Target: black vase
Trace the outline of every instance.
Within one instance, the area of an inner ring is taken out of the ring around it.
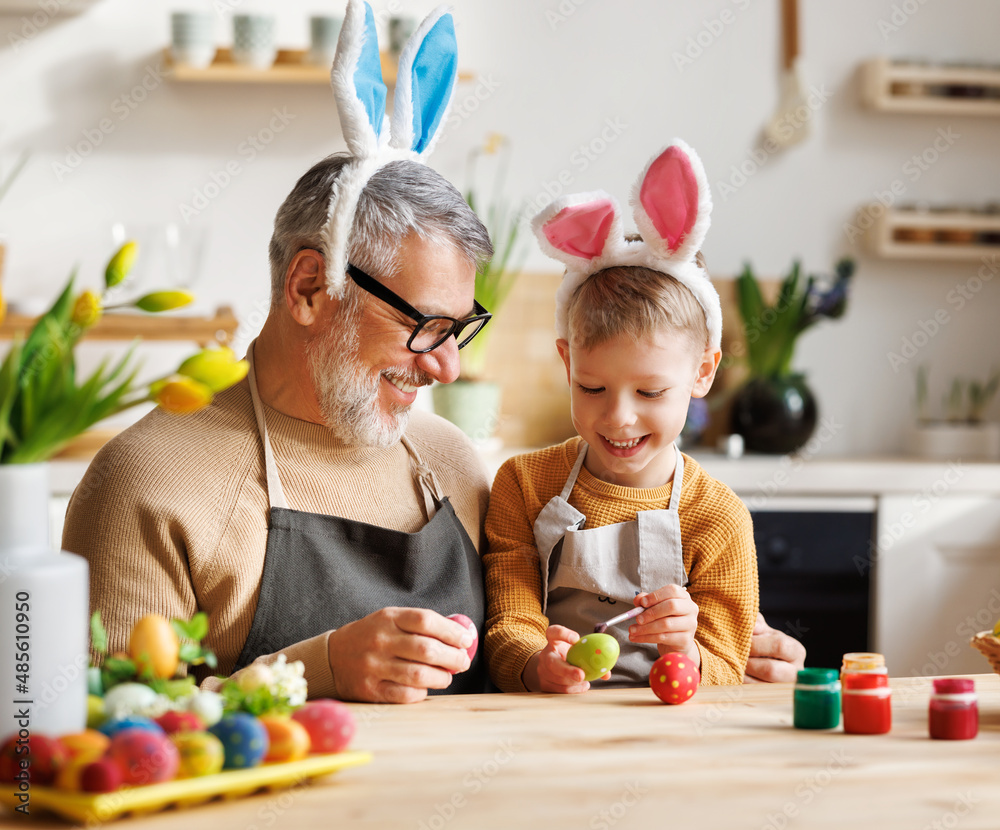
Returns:
[[[743,437],[745,449],[750,452],[773,454],[791,453],[803,446],[813,433],[817,420],[816,400],[801,374],[778,378],[753,378],[738,392],[733,402],[731,427],[733,432]]]

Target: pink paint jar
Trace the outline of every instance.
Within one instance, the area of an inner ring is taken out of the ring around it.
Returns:
[[[975,738],[978,733],[978,706],[973,679],[944,678],[933,680],[934,691],[929,702],[929,734],[932,739],[962,740]]]

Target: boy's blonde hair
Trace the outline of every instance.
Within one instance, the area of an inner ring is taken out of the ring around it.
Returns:
[[[574,346],[590,349],[615,337],[625,335],[637,341],[664,329],[686,335],[699,353],[708,346],[709,334],[705,311],[689,289],[669,274],[640,266],[613,266],[590,275],[573,295],[568,308],[569,340]],[[699,265],[704,265],[698,253]]]

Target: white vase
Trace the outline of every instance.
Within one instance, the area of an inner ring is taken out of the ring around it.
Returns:
[[[960,460],[975,461],[1000,460],[1000,424],[996,423],[964,424],[934,423],[915,427],[911,430],[908,441],[909,448],[914,455],[925,458],[944,460]]]
[[[84,558],[50,549],[48,515],[49,489],[47,464],[25,465],[0,465],[0,654],[0,742],[13,734],[43,734],[52,736],[81,731],[86,726],[89,613],[88,565]]]

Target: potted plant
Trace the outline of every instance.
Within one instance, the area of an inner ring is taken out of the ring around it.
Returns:
[[[196,411],[209,403],[214,393],[239,381],[247,373],[246,361],[237,361],[230,349],[205,349],[183,362],[175,373],[147,382],[137,382],[139,367],[134,359],[135,344],[114,364],[106,360],[82,381],[77,377],[74,353],[77,344],[104,313],[123,308],[134,308],[154,314],[188,305],[194,297],[186,291],[155,291],[126,304],[108,304],[116,288],[125,280],[138,252],[135,242],[128,242],[111,258],[105,272],[105,288],[99,293],[91,290],[75,291],[75,272],[51,308],[36,321],[27,336],[16,336],[0,367],[0,548],[26,544],[48,545],[48,475],[46,462],[73,439],[100,420],[149,401],[177,414]]]
[[[454,383],[435,385],[432,391],[435,411],[458,426],[475,441],[482,443],[492,438],[499,423],[501,390],[500,385],[488,379],[487,357],[490,340],[497,325],[498,312],[505,302],[520,272],[526,251],[520,243],[521,215],[502,196],[509,163],[509,142],[504,136],[494,133],[483,143],[470,151],[467,163],[467,178],[470,183],[465,195],[466,201],[484,222],[494,246],[494,257],[476,270],[475,299],[495,316],[460,352],[460,377]],[[491,191],[487,200],[480,199],[476,175],[481,156],[493,156]]]
[[[942,397],[942,414],[935,416],[930,413],[929,368],[922,364],[916,372],[916,397],[917,423],[910,433],[908,447],[916,455],[925,458],[983,460],[1000,458],[1000,423],[985,421],[986,412],[1000,388],[1000,368],[995,367],[985,381],[953,378],[948,390]]]
[[[746,341],[745,355],[750,377],[735,396],[732,411],[732,431],[742,436],[747,451],[778,454],[792,452],[803,446],[812,434],[817,418],[816,402],[803,374],[792,369],[795,346],[800,335],[824,318],[839,319],[846,310],[850,280],[856,267],[852,259],[844,258],[837,263],[831,277],[810,276],[803,281],[800,263],[796,261],[780,286],[775,303],[765,302],[749,262],[737,280],[738,305]]]

